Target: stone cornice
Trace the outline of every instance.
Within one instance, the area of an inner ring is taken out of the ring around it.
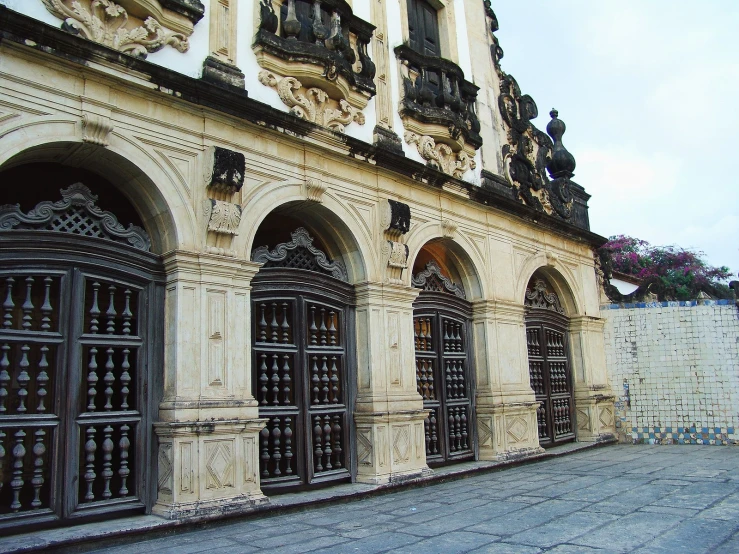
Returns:
[[[376,147],[358,139],[326,129],[260,102],[249,99],[246,91],[232,88],[225,89],[145,61],[131,57],[99,44],[88,41],[42,23],[0,5],[0,47],[11,48],[46,59],[50,56],[65,61],[75,67],[86,66],[93,72],[96,65],[113,69],[106,74],[112,79],[124,80],[124,73],[135,73],[138,79],[130,85],[139,86],[145,82],[148,89],[158,89],[160,94],[248,122],[256,126],[299,137],[310,142],[339,149],[358,160],[365,160],[395,175],[400,175],[442,192],[444,185],[450,183],[467,192],[472,202],[514,215],[534,226],[595,247],[601,246],[607,239],[601,236],[542,213],[490,187],[483,187],[454,178],[400,154]]]

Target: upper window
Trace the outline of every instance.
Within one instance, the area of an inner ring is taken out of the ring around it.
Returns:
[[[439,27],[437,11],[427,0],[407,0],[410,44],[412,49],[424,55],[441,57],[441,49],[439,36]]]

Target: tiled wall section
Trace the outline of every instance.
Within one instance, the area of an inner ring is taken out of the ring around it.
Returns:
[[[602,305],[600,314],[606,319],[605,334],[607,364],[611,383],[617,398],[617,424],[621,439],[627,442],[657,444],[707,444],[716,445],[739,444],[739,311],[732,301],[692,301]]]

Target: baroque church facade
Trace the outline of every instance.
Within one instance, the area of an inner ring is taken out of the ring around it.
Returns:
[[[0,380],[0,530],[22,529],[144,512],[182,519],[248,510],[276,495],[344,482],[382,484],[420,478],[444,464],[523,458],[567,441],[602,442],[614,437],[613,399],[607,379],[594,250],[605,240],[589,230],[586,191],[572,180],[576,162],[561,142],[566,127],[553,110],[545,134],[532,124],[538,106],[502,68],[494,8],[488,0],[3,0],[0,4]]]

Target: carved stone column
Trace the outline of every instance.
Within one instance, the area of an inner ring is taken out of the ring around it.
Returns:
[[[417,476],[426,471],[424,421],[426,414],[421,396],[417,393],[414,358],[413,321],[413,302],[420,291],[403,285],[372,283],[364,283],[356,286],[357,302],[356,312],[358,369],[357,386],[358,390],[355,415],[357,438],[358,481],[377,484]]]
[[[603,331],[605,320],[600,318],[585,316],[575,316],[570,319],[569,331],[574,379],[575,413],[577,440],[583,442],[601,442],[615,438],[614,397],[607,377]]]
[[[480,460],[502,460],[526,456],[543,451],[539,446],[536,412],[538,406],[529,379],[525,334],[524,306],[513,303],[483,300],[473,303],[473,322],[477,375],[476,391],[479,456]]]
[[[158,466],[158,499],[154,512],[169,518],[185,518],[245,509],[267,500],[260,491],[258,435],[264,424],[258,417],[258,406],[251,393],[250,320],[250,283],[261,265],[208,254],[176,251],[164,257],[167,275],[165,323],[166,330],[164,381],[164,396],[159,412],[161,422],[154,425],[159,441]]]

